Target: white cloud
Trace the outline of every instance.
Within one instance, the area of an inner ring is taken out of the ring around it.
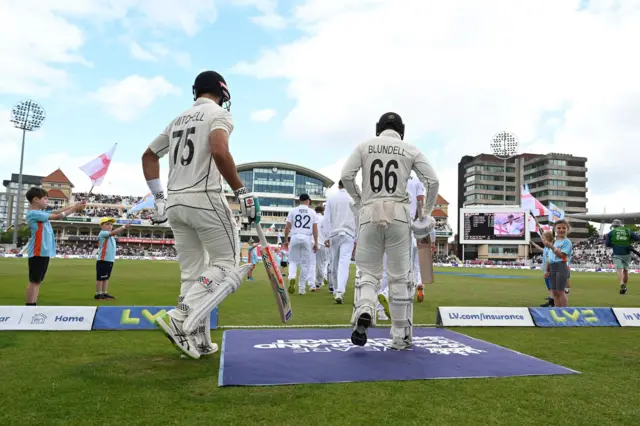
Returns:
[[[158,76],[151,78],[146,78],[136,75],[131,75],[117,82],[113,82],[101,87],[94,92],[89,94],[89,98],[102,104],[108,113],[121,121],[129,121],[135,119],[140,115],[157,99],[165,96],[179,94],[180,90],[167,81],[164,77]]]
[[[266,122],[272,119],[276,115],[276,111],[273,109],[263,109],[261,110],[255,111],[251,113],[250,118],[252,121],[261,122]]]
[[[138,60],[154,62],[158,61],[158,57],[152,53],[148,50],[146,50],[136,42],[134,41],[129,44],[129,49],[131,56]]]
[[[3,62],[0,72],[0,94],[26,94],[46,97],[57,89],[62,89],[69,85],[69,75],[66,67],[70,64],[92,65],[80,54],[87,37],[84,31],[73,22],[80,20],[85,24],[101,24],[114,21],[120,22],[130,31],[139,30],[145,34],[158,30],[176,30],[192,36],[205,25],[216,20],[217,12],[214,0],[183,0],[178,8],[173,0],[59,0],[55,1],[21,0],[17,1],[0,1],[0,56]],[[158,51],[132,47],[136,54],[148,58],[159,55]],[[179,66],[188,67],[191,59],[181,53]]]
[[[253,7],[263,14],[259,16],[253,16],[249,18],[253,23],[266,28],[275,29],[282,29],[286,27],[287,21],[284,17],[276,12],[277,8],[277,2],[274,0],[232,0],[232,4],[242,7]]]
[[[560,152],[589,156],[589,209],[600,212],[605,201],[609,211],[632,205],[640,198],[640,189],[630,186],[627,196],[614,200],[602,198],[614,188],[640,180],[640,171],[635,165],[637,147],[640,128],[640,92],[640,64],[635,53],[640,35],[640,7],[637,1],[614,5],[605,0],[590,0],[588,10],[577,12],[580,1],[543,0],[525,3],[508,0],[428,2],[421,0],[346,0],[339,2],[308,0],[295,9],[293,18],[304,35],[265,52],[253,62],[239,62],[233,70],[262,79],[276,78],[288,81],[287,93],[295,105],[284,119],[284,135],[290,140],[325,144],[335,157],[327,162],[346,156],[356,143],[372,136],[373,123],[386,111],[400,112],[407,125],[406,138],[421,147],[440,175],[442,195],[451,203],[452,216],[456,209],[457,164],[462,155],[486,152],[491,135],[505,128],[517,133],[522,152]],[[568,105],[563,122],[549,141],[536,141],[541,114]]]
[[[127,41],[130,55],[136,59],[147,62],[157,62],[164,59],[169,59],[172,63],[174,65],[184,69],[189,69],[192,65],[191,57],[189,53],[168,49],[165,45],[158,43],[146,43],[144,47],[135,41]]]

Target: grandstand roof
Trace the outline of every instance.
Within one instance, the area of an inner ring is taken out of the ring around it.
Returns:
[[[59,189],[55,189],[55,188],[47,191],[48,193],[48,198],[53,199],[62,199],[67,200],[67,198],[65,194],[61,191]]]
[[[314,170],[303,167],[295,164],[280,162],[263,161],[265,162],[254,162],[241,164],[237,165],[237,170],[238,172],[251,170],[255,168],[280,168],[294,171],[301,174],[321,180],[326,188],[333,186],[335,182],[326,176]]]
[[[438,193],[436,204],[439,205],[449,205],[449,202],[445,199],[439,194]]]
[[[41,180],[42,183],[61,183],[70,185],[73,189],[74,186],[68,178],[60,168],[59,168]]]
[[[640,224],[640,212],[634,212],[636,213],[598,214],[566,214],[566,217],[571,218],[582,220],[595,222],[600,223],[611,223],[613,220],[618,219],[622,221],[625,225],[636,224],[636,225]]]

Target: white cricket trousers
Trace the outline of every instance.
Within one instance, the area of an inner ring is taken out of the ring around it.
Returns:
[[[214,266],[228,270],[235,268],[239,265],[240,255],[238,234],[231,210],[224,196],[219,193],[191,193],[189,194],[172,194],[168,196],[167,215],[170,226],[173,232],[183,285],[196,283],[200,275],[210,266]],[[182,293],[186,293],[184,287]]]
[[[315,286],[314,280],[315,270],[312,268],[315,263],[315,256],[313,252],[313,236],[302,234],[293,234],[291,238],[289,250],[289,267],[288,280],[295,279],[297,275],[298,264],[301,266],[300,277],[298,281],[299,292],[305,292],[307,282],[310,288]]]
[[[412,248],[412,258],[414,275],[417,285],[421,285],[422,283],[420,273],[420,269],[419,258],[417,252],[417,242],[414,236],[412,234],[411,238]],[[379,293],[381,293],[388,297],[388,286],[387,263],[387,253],[385,252],[383,259],[383,275],[382,279],[380,283],[380,289]]]
[[[345,294],[346,290],[354,244],[354,238],[345,233],[341,233],[329,239],[330,241],[330,249],[332,282],[334,286],[334,292]]]
[[[315,281],[317,289],[323,284],[325,279],[327,279],[327,271],[329,259],[329,249],[323,244],[319,244],[318,250],[316,254],[316,276]]]

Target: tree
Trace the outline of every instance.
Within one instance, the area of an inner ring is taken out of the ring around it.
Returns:
[[[589,223],[587,223],[587,228],[589,236],[590,237],[598,236],[598,230],[593,224]]]
[[[22,245],[26,243],[30,237],[30,231],[29,227],[25,226],[19,229],[18,234],[18,245]],[[6,231],[0,235],[0,243],[7,244],[11,244],[13,240],[13,229]]]
[[[629,224],[631,225],[624,225],[625,227],[629,229],[633,232],[637,233],[640,232],[640,228],[639,226],[634,224]]]

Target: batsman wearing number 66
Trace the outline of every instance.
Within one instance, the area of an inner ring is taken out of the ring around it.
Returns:
[[[230,93],[223,76],[213,71],[205,71],[197,76],[193,85],[194,105],[175,118],[150,145],[142,157],[143,171],[149,187],[155,198],[155,211],[151,219],[152,223],[159,224],[168,220],[174,234],[176,251],[181,272],[181,285],[177,306],[155,321],[176,348],[188,356],[195,359],[217,352],[218,346],[210,340],[210,314],[228,295],[236,291],[253,265],[249,264],[239,266],[239,242],[235,219],[223,193],[222,178],[230,185],[239,201],[241,212],[251,222],[260,223],[260,208],[256,198],[243,186],[228,147],[230,135],[234,127],[230,109]],[[159,159],[168,154],[169,167],[167,200],[159,176]]]
[[[436,225],[431,213],[435,205],[439,187],[437,175],[423,154],[414,146],[404,142],[405,125],[397,113],[385,113],[376,124],[376,138],[358,145],[343,167],[341,179],[346,190],[352,198],[357,212],[358,240],[355,259],[360,274],[356,277],[351,342],[362,347],[367,343],[367,328],[375,326],[377,297],[383,273],[383,256],[387,253],[387,271],[389,291],[389,308],[392,324],[391,328],[392,348],[398,350],[408,349],[412,344],[413,300],[416,282],[412,259],[412,229],[417,239],[425,238]],[[417,219],[412,223],[410,212],[410,198],[407,187],[412,169],[425,188],[425,199],[417,202]],[[362,190],[355,183],[355,176],[362,169]]]

